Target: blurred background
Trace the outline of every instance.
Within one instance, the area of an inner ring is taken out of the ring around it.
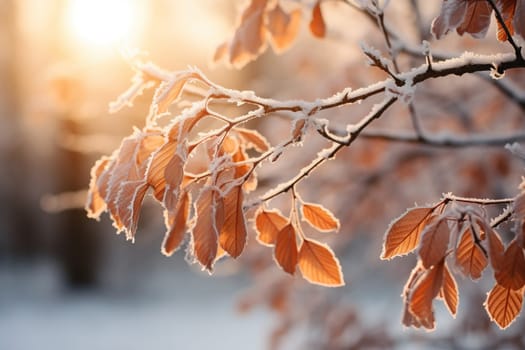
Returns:
[[[210,64],[216,47],[231,36],[244,1],[208,0],[0,0],[0,349],[137,349],[166,347],[174,349],[262,349],[279,344],[285,349],[308,343],[310,348],[325,348],[329,338],[377,348],[420,346],[432,338],[434,348],[448,348],[461,331],[471,349],[488,338],[517,336],[524,323],[515,323],[505,335],[491,326],[481,304],[492,282],[489,278],[477,284],[459,280],[462,300],[457,321],[438,306],[438,331],[431,335],[401,328],[402,286],[416,260],[411,257],[387,264],[379,261],[383,233],[390,220],[415,203],[435,202],[444,192],[480,197],[512,197],[520,181],[523,164],[500,147],[447,150],[367,140],[359,141],[299,187],[305,200],[326,204],[342,221],[341,233],[326,239],[340,256],[348,286],[335,290],[306,285],[300,278],[285,276],[272,262],[270,249],[253,245],[238,262],[227,260],[219,264],[213,277],[186,263],[183,250],[168,259],[159,253],[164,231],[160,207],[150,199],[144,207],[135,245],[116,235],[107,215],[99,222],[87,219],[83,207],[91,166],[102,154],[110,154],[134,126],[143,127],[153,92],[148,91],[130,107],[110,116],[107,105],[128,87],[133,72],[121,53],[127,49],[140,49],[144,58],[168,70],[184,69],[189,65],[199,67],[211,80],[226,87],[255,90],[259,96],[309,100],[330,95],[347,86],[358,88],[384,78],[384,73],[365,67],[358,43],[364,40],[384,50],[383,36],[368,19],[341,3],[322,5],[329,23],[327,38],[319,41],[308,34],[308,10],[296,45],[279,57],[270,50],[241,70]],[[453,130],[458,133],[523,130],[524,107],[509,100],[478,77],[454,77],[449,80],[425,83],[418,90],[416,108],[429,131]],[[439,7],[439,2],[401,1],[392,3],[387,13],[391,26],[406,34],[406,40],[417,44],[424,38],[414,25],[428,28]],[[261,170],[260,186],[264,189],[292,176],[322,148],[325,142],[312,134],[305,141],[305,147],[296,149],[273,167]],[[453,54],[467,49],[479,52],[503,52],[507,48],[494,40],[494,25],[485,41],[449,36],[435,46]],[[376,100],[347,109],[333,110],[322,116],[342,125],[362,117]],[[410,129],[410,119],[405,105],[396,106],[378,126]],[[278,116],[257,126],[273,143],[288,133]],[[419,65],[421,58],[403,57],[400,62],[403,68]],[[507,74],[517,84],[524,84],[523,72]],[[271,202],[286,211],[287,197]],[[414,14],[414,4],[419,4],[420,17]]]

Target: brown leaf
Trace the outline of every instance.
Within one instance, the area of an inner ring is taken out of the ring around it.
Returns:
[[[408,254],[416,248],[419,242],[421,234],[426,225],[431,221],[431,214],[435,208],[432,207],[416,207],[409,210],[391,223],[386,233],[382,252],[381,259],[390,259],[394,257]]]
[[[515,238],[509,245],[504,253],[500,268],[495,274],[495,278],[499,285],[505,288],[510,288],[514,290],[520,290],[525,284],[525,258],[523,250]]]
[[[218,237],[223,219],[223,215],[221,205],[218,200],[218,194],[210,187],[206,187],[201,192],[195,203],[195,223],[191,230],[193,241],[193,251],[196,258],[203,267],[211,271],[217,254],[218,244]]]
[[[487,257],[486,257],[484,252],[476,242],[473,237],[472,227],[468,227],[463,233],[455,252],[456,262],[458,266],[465,276],[469,276],[474,280],[479,279],[481,276],[488,263]]]
[[[436,39],[439,39],[450,31],[455,29],[463,23],[467,9],[467,0],[448,0],[442,2],[441,10],[439,16],[434,19],[431,30]]]
[[[470,1],[467,5],[466,13],[463,21],[457,29],[458,35],[463,35],[465,32],[470,34],[476,38],[483,38],[486,34],[490,24],[491,17],[492,11],[492,7],[485,1]]]
[[[235,129],[245,142],[248,147],[252,147],[256,150],[261,153],[267,152],[271,148],[266,138],[262,135],[256,130],[252,130],[243,128],[237,128]]]
[[[163,199],[163,203],[168,210],[176,205],[180,188],[184,175],[184,164],[186,156],[185,153],[182,157],[178,154],[175,154],[166,165],[164,171],[165,191]]]
[[[295,229],[292,224],[288,224],[282,229],[281,229],[277,235],[274,252],[275,259],[279,266],[286,272],[290,274],[294,274],[298,260],[298,253],[297,246]]]
[[[92,218],[99,219],[100,215],[106,208],[106,202],[104,201],[104,197],[99,191],[99,186],[97,182],[102,173],[105,171],[111,160],[111,158],[107,157],[103,157],[98,160],[92,168],[90,172],[90,181],[88,195],[86,204],[85,208],[87,212],[87,217]]]
[[[145,181],[127,181],[121,184],[118,197],[117,198],[117,216],[123,228],[126,232],[126,238],[132,240],[133,240],[137,229],[141,206],[149,186]]]
[[[321,7],[321,2],[322,1],[318,0],[314,6],[312,10],[312,17],[309,26],[311,33],[315,36],[319,38],[324,38],[326,33],[326,26],[325,21],[322,14]]]
[[[257,240],[262,244],[267,245],[271,245],[275,244],[278,234],[285,226],[289,223],[287,218],[283,216],[281,212],[276,209],[271,210],[267,210],[260,208],[255,216],[255,227],[257,234]]]
[[[241,254],[246,244],[246,226],[243,208],[243,192],[241,186],[236,186],[229,192],[223,200],[225,216],[224,224],[219,236],[219,241],[220,245],[231,257],[236,258]]]
[[[153,187],[153,191],[154,196],[159,202],[163,202],[166,188],[165,170],[172,158],[178,145],[174,142],[168,141],[155,152],[152,156],[147,173],[147,180],[150,186]]]
[[[171,211],[166,210],[165,215],[166,226],[168,230],[167,231],[162,244],[161,252],[166,256],[170,256],[178,249],[184,238],[186,231],[186,226],[190,213],[190,207],[191,199],[190,194],[185,190],[180,197],[175,208]]]
[[[427,269],[439,263],[444,257],[448,248],[450,233],[450,229],[446,219],[440,219],[428,225],[426,229],[424,230],[419,252],[423,266]]]
[[[444,260],[441,260],[441,262],[435,265],[429,270],[425,271],[420,277],[415,285],[413,290],[409,297],[409,310],[412,315],[417,318],[418,322],[424,327],[428,329],[434,329],[435,323],[434,314],[432,304],[433,299],[437,296],[441,288],[443,281],[443,272]]]
[[[523,295],[525,288],[521,288],[520,290],[512,290],[514,289],[504,287],[496,283],[493,288],[489,293],[485,302],[486,309],[492,321],[493,321],[502,329],[504,329],[511,325],[518,316],[521,310],[523,302]]]
[[[183,72],[173,77],[170,81],[166,81],[161,84],[157,90],[153,99],[153,105],[157,107],[157,114],[166,113],[169,107],[180,95],[186,83],[191,79],[198,79],[201,77],[197,74],[192,72]]]
[[[451,314],[455,317],[457,312],[457,308],[459,301],[459,294],[457,284],[453,276],[445,263],[444,268],[443,283],[441,288],[440,293],[447,307]]]
[[[515,14],[516,6],[516,0],[498,0],[497,5],[499,9],[504,22],[511,35],[515,34],[514,33],[513,20]],[[497,37],[499,41],[505,41],[508,39],[505,31],[502,25],[498,21],[497,25],[498,25]]]
[[[243,12],[240,24],[237,29],[230,45],[230,63],[237,67],[241,67],[256,58],[266,47],[266,29],[264,25],[264,14],[267,4],[267,0],[252,0],[249,6]]]
[[[422,326],[418,319],[412,315],[409,309],[409,299],[416,282],[418,282],[424,272],[425,272],[420,263],[415,266],[410,275],[404,287],[402,295],[404,303],[404,309],[402,319],[402,324],[407,327],[413,326],[419,328]]]
[[[332,250],[327,245],[311,240],[304,239],[299,252],[298,265],[301,272],[304,278],[311,283],[332,287],[342,286],[345,284],[343,278],[341,267],[339,261],[335,256]]]
[[[284,11],[278,2],[275,7],[267,13],[267,28],[271,35],[272,43],[274,50],[279,53],[288,48],[293,42],[299,32],[301,20],[301,9],[296,9],[289,14]]]
[[[302,203],[301,208],[301,212],[304,220],[310,224],[314,228],[320,231],[325,232],[331,231],[338,230],[340,226],[339,220],[328,210],[322,206],[317,204],[309,203]]]
[[[500,237],[498,233],[492,229],[487,230],[488,242],[488,252],[491,264],[495,272],[500,271],[503,261],[504,246]]]

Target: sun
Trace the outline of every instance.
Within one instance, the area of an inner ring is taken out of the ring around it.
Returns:
[[[135,10],[135,1],[127,0],[69,0],[67,11],[67,26],[73,40],[80,44],[95,46],[108,46],[122,43],[131,33],[133,29],[133,24],[136,15]]]

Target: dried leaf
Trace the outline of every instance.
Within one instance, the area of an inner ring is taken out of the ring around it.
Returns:
[[[194,205],[196,214],[195,223],[192,229],[193,247],[193,251],[196,258],[203,267],[211,271],[217,254],[218,244],[218,236],[221,229],[221,224],[223,223],[221,203],[218,202],[218,194],[210,187],[206,187],[201,192]]]
[[[511,35],[515,34],[514,33],[513,20],[515,14],[516,6],[516,0],[497,0],[497,4],[504,22]],[[498,26],[497,37],[499,41],[505,41],[508,39],[505,31],[501,24],[500,25],[499,20],[497,24]]]
[[[231,257],[236,258],[241,254],[246,244],[246,226],[243,208],[243,192],[241,186],[236,186],[223,198],[225,217],[224,224],[219,236],[219,241],[220,245]]]
[[[463,233],[455,252],[456,262],[458,266],[465,276],[469,276],[474,280],[479,279],[481,276],[488,263],[487,257],[486,257],[484,252],[479,245],[475,243],[471,227],[468,227]]]
[[[320,231],[325,232],[336,230],[338,230],[340,226],[339,220],[328,210],[322,206],[317,204],[309,203],[302,203],[301,208],[301,212],[304,220],[310,224],[311,226]]]
[[[525,20],[523,20],[525,17],[525,0],[517,0],[515,10],[513,22],[515,33],[521,36],[521,38],[525,40]]]
[[[293,42],[299,32],[301,20],[301,9],[296,9],[289,14],[284,11],[278,2],[275,7],[267,13],[267,28],[270,33],[274,50],[279,53],[288,48]]]
[[[174,76],[170,81],[166,81],[161,84],[157,90],[153,99],[153,105],[157,107],[157,114],[166,113],[169,107],[180,95],[186,83],[191,79],[198,79],[201,77],[199,75],[193,72],[184,72]]]
[[[186,226],[190,213],[190,208],[191,198],[188,192],[184,191],[181,196],[174,210],[165,212],[165,223],[168,230],[167,231],[162,244],[161,252],[166,256],[170,256],[178,249],[184,238],[186,231]]]
[[[145,181],[127,181],[121,184],[117,200],[117,215],[116,215],[121,223],[122,227],[126,232],[126,238],[132,240],[133,240],[137,229],[141,206],[149,186]]]
[[[431,30],[436,39],[439,39],[450,31],[456,29],[463,21],[465,17],[467,10],[467,0],[448,0],[442,2],[442,5],[440,13],[438,17],[433,20]]]
[[[175,142],[168,141],[155,152],[152,156],[147,173],[147,180],[150,186],[153,187],[153,191],[154,196],[159,202],[163,202],[166,188],[166,184],[165,171],[175,152],[177,145]]]
[[[402,319],[402,324],[407,327],[413,326],[419,328],[422,326],[418,319],[412,315],[409,309],[409,301],[410,295],[415,285],[420,279],[422,275],[425,271],[422,267],[421,264],[417,264],[412,271],[405,285],[402,293],[404,304],[404,309]]]
[[[446,219],[440,219],[428,225],[426,229],[424,230],[419,252],[423,266],[427,269],[439,263],[445,256],[448,247],[450,234],[450,229]]]
[[[442,261],[423,274],[421,276],[415,285],[413,290],[409,297],[408,304],[409,302],[409,310],[412,315],[417,318],[418,322],[424,327],[428,329],[434,329],[435,323],[434,314],[432,304],[433,299],[437,296],[441,288],[443,281],[443,273],[444,259]]]
[[[460,26],[456,29],[459,35],[463,35],[465,32],[470,34],[476,38],[483,38],[486,34],[490,24],[491,16],[493,10],[491,6],[485,1],[471,1],[467,4],[467,8],[464,19]]]
[[[505,288],[510,288],[514,290],[520,290],[525,284],[525,258],[523,250],[515,238],[509,245],[504,253],[500,268],[495,274],[495,278],[499,285]]]
[[[91,177],[89,187],[88,196],[85,208],[87,212],[87,217],[98,219],[100,215],[106,208],[106,204],[104,200],[104,196],[99,192],[99,188],[97,182],[102,173],[105,171],[111,160],[111,158],[107,157],[103,157],[98,160],[92,168],[90,174]]]
[[[298,265],[301,272],[304,278],[311,283],[318,284],[324,286],[335,287],[345,285],[340,264],[333,252],[327,245],[311,240],[304,239],[299,252]]]
[[[256,58],[266,47],[266,29],[264,23],[264,14],[267,4],[267,0],[252,0],[248,8],[243,12],[240,24],[237,29],[230,45],[230,63],[237,67],[241,67]]]
[[[416,248],[419,242],[421,234],[426,225],[431,221],[431,214],[435,208],[431,207],[417,207],[408,210],[403,215],[392,222],[386,233],[381,259],[390,259],[396,256],[400,256],[408,254]]]
[[[495,272],[500,271],[503,261],[504,246],[500,237],[498,233],[492,229],[487,230],[488,242],[488,252],[491,264]]]
[[[297,246],[295,229],[292,224],[288,224],[282,229],[281,229],[277,235],[274,252],[275,259],[279,266],[286,272],[290,274],[294,274],[298,260],[298,253]]]
[[[245,142],[248,147],[252,147],[256,150],[261,153],[267,152],[271,148],[266,138],[257,131],[243,128],[237,128],[235,129]]]
[[[325,21],[322,14],[321,7],[321,2],[322,1],[318,0],[314,6],[312,10],[312,17],[309,26],[311,33],[315,36],[319,38],[324,38],[326,33],[326,26]]]
[[[504,329],[511,325],[518,316],[521,310],[523,302],[523,295],[525,288],[521,288],[520,290],[515,290],[496,284],[488,294],[485,304],[486,309],[492,321],[493,321],[502,329]]]
[[[453,276],[445,263],[444,268],[443,283],[441,288],[440,293],[446,305],[452,316],[456,317],[458,302],[459,304],[459,294],[457,284]]]
[[[255,215],[255,227],[257,234],[257,240],[262,244],[267,245],[271,245],[275,244],[278,234],[285,226],[289,223],[287,218],[283,216],[281,212],[276,209],[270,210],[266,210],[261,208]]]

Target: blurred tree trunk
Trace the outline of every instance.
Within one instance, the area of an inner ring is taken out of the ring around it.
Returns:
[[[15,257],[34,257],[39,249],[39,236],[34,224],[35,215],[39,211],[38,203],[33,202],[30,195],[31,185],[27,183],[27,172],[29,168],[26,143],[20,121],[21,117],[20,104],[21,100],[18,76],[19,68],[19,45],[16,0],[0,0],[0,44],[2,48],[0,52],[0,159],[1,165],[0,172],[0,230],[6,233],[1,235],[0,246]]]

